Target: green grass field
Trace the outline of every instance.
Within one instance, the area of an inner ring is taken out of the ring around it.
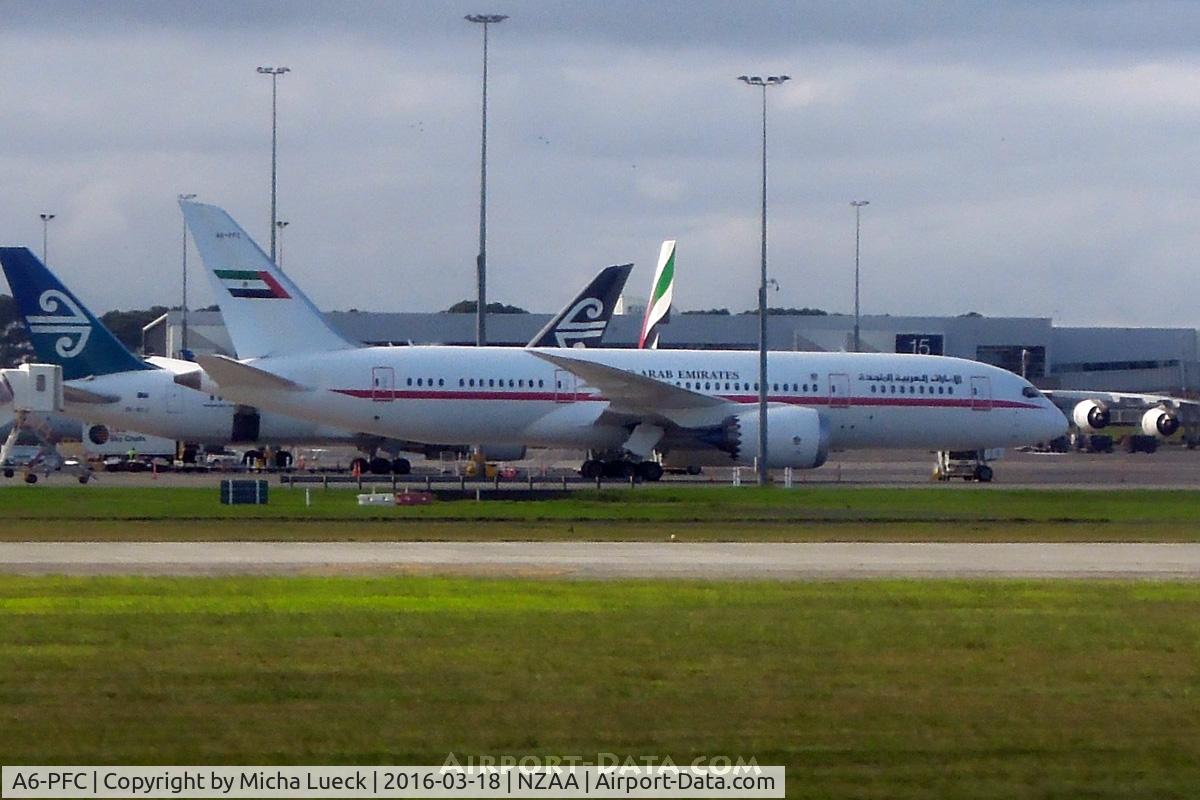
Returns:
[[[2,577],[0,581],[0,751],[8,763],[437,764],[451,751],[458,755],[671,755],[676,761],[703,755],[739,755],[789,767],[788,797],[1196,797],[1200,789],[1200,583],[890,581],[801,583],[579,582],[413,578],[166,579]]]
[[[792,490],[720,487],[647,488],[579,492],[567,499],[527,501],[450,501],[423,507],[358,508],[353,490],[310,491],[312,506],[305,506],[305,491],[271,486],[270,506],[220,506],[216,488],[10,487],[0,491],[0,540],[59,539],[218,540],[243,539],[274,540],[487,540],[542,539],[659,540],[674,535],[681,540],[842,541],[1200,541],[1200,492],[1155,490],[1094,491],[919,488],[796,488]]]

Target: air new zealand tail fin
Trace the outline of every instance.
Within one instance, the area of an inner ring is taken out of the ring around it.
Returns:
[[[651,287],[651,296],[648,300],[638,347],[648,349],[657,349],[661,326],[669,322],[673,293],[676,242],[672,240],[663,241],[656,270]]]
[[[320,312],[301,291],[269,258],[227,212],[215,206],[188,201],[180,201],[183,214],[210,278],[223,319],[239,357],[246,359],[309,352],[345,349],[360,346],[349,341],[333,330]]]
[[[25,323],[39,362],[62,365],[64,379],[71,380],[89,376],[156,368],[135,356],[101,324],[87,308],[76,298],[34,254],[24,247],[0,249],[0,262]]]
[[[632,264],[605,267],[600,271],[587,286],[534,336],[526,347],[598,347],[614,312],[615,306],[632,268]]]

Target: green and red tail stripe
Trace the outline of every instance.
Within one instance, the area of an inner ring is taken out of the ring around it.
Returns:
[[[243,298],[287,299],[291,297],[286,291],[268,271],[242,270],[214,270],[214,273],[228,292],[234,297]]]

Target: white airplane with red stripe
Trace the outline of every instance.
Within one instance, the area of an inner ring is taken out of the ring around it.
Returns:
[[[238,327],[240,361],[219,356],[198,357],[205,373],[227,397],[330,425],[416,441],[478,441],[586,449],[618,459],[625,473],[656,479],[663,467],[649,459],[657,450],[665,463],[751,465],[758,458],[757,353],[750,351],[657,350],[467,347],[355,347],[335,334],[297,286],[270,261],[238,225],[220,208],[183,200],[185,218],[212,280],[227,326]],[[824,463],[831,450],[862,448],[919,448],[933,450],[977,450],[1045,442],[1066,432],[1066,417],[1029,382],[1000,368],[957,358],[900,354],[771,352],[768,359],[768,467],[815,468]],[[254,285],[251,295],[232,273],[257,274]],[[589,459],[583,470],[589,477],[604,468],[598,459]]]

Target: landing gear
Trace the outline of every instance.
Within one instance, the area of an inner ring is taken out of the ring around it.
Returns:
[[[593,459],[588,459],[581,465],[580,472],[581,477],[587,480],[595,480],[603,475],[605,466],[603,462]]]
[[[391,474],[391,463],[388,459],[380,457],[375,457],[370,459],[369,464],[369,470],[372,474],[379,475]]]
[[[649,482],[656,482],[660,480],[664,472],[662,466],[656,462],[652,461],[644,461],[637,465],[638,476],[644,481]]]
[[[356,457],[351,461],[350,468],[351,472],[360,475],[367,473],[370,469],[370,463],[366,458],[360,457]]]
[[[627,481],[632,478],[648,482],[654,482],[660,480],[663,474],[663,468],[657,462],[651,461],[636,462],[624,459],[603,460],[597,459],[588,459],[580,466],[580,474],[583,479],[591,481],[602,478]]]
[[[411,465],[408,459],[399,457],[391,461],[391,472],[396,475],[407,475],[411,473]]]

